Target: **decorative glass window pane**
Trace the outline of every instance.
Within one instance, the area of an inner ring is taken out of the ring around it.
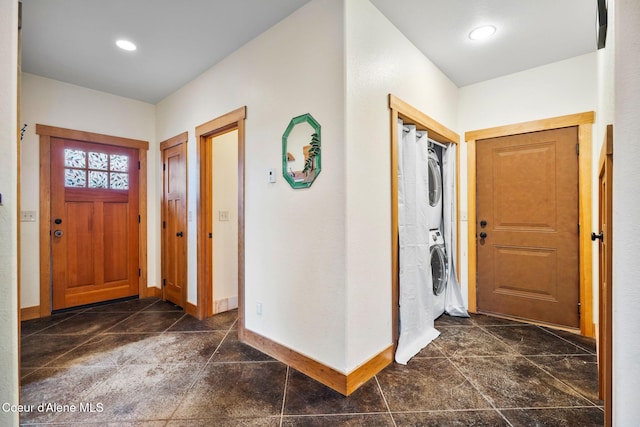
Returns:
[[[108,176],[107,172],[89,171],[89,188],[108,188],[107,182]]]
[[[70,169],[65,169],[65,187],[86,187],[86,170]]]
[[[89,152],[89,169],[108,170],[108,155],[105,153],[93,152]]]
[[[128,156],[124,155],[120,155],[112,154],[110,157],[110,171],[127,172],[128,170]]]
[[[129,186],[128,185],[128,173],[110,173],[110,188],[117,190],[128,190]]]
[[[80,150],[68,149],[64,149],[65,162],[65,166],[69,167],[86,168],[86,155],[85,151]]]

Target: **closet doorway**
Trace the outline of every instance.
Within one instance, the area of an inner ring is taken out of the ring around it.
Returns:
[[[241,338],[244,331],[244,178],[245,135],[244,124],[246,114],[246,106],[196,127],[197,153],[197,162],[199,166],[198,228],[198,267],[197,306],[192,314],[202,319],[212,316],[217,311],[223,311],[226,303],[227,308],[238,306],[238,333]],[[226,253],[227,261],[231,260],[238,265],[235,274],[221,266],[219,276],[216,265],[225,262],[221,255],[216,257],[214,241],[221,242],[217,235],[224,236],[229,240],[229,232],[236,234],[237,239],[230,238],[238,245],[235,256]],[[215,152],[220,156],[235,155],[237,167],[231,168],[237,175],[231,176],[227,173],[222,183],[221,178],[215,179],[216,174],[215,167],[217,159],[213,160]],[[234,296],[228,297],[223,294],[227,291],[220,290],[221,298],[214,294],[216,278],[227,281],[227,289],[229,280],[237,282],[237,304]],[[237,187],[235,205],[229,208],[229,198],[221,198],[226,183],[229,188],[229,181],[234,181],[232,187]],[[236,143],[234,148],[228,145]]]
[[[388,102],[390,113],[391,145],[391,216],[392,292],[392,338],[395,352],[400,334],[399,325],[400,316],[399,311],[400,292],[399,285],[399,230],[398,187],[399,183],[398,176],[398,119],[401,119],[404,123],[416,125],[416,129],[427,131],[430,138],[442,144],[459,144],[460,136],[404,101],[389,93]],[[456,150],[456,185],[455,192],[456,218],[459,218],[459,186],[458,182],[459,172],[459,151]],[[455,264],[460,266],[459,239],[459,222],[456,222],[455,230],[456,238],[456,252],[450,256],[455,258]]]

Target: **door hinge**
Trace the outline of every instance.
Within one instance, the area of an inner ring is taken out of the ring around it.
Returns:
[[[208,236],[211,240],[212,236],[212,233],[208,233]]]
[[[578,302],[578,319],[582,318],[581,317],[581,304],[582,303]]]
[[[163,286],[166,286],[166,279],[163,279]]]
[[[576,145],[576,154],[579,155],[580,153],[580,147],[579,143],[577,144]]]
[[[165,229],[166,229],[166,221],[162,221],[162,228]]]
[[[138,215],[138,223],[141,223],[141,215]]]
[[[139,267],[138,271],[138,275],[140,278],[141,274],[141,270]]]
[[[141,163],[142,162],[138,161],[138,170],[142,169],[141,168]]]
[[[163,163],[163,171],[167,170],[166,169],[166,163]]]

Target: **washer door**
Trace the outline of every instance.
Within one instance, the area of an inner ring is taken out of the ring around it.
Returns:
[[[428,160],[429,190],[429,202],[431,207],[435,207],[439,203],[442,196],[442,178],[438,161],[430,156]]]
[[[441,245],[435,245],[431,247],[430,253],[431,269],[432,273],[433,293],[437,296],[441,294],[445,289],[447,278],[447,261],[444,249]]]

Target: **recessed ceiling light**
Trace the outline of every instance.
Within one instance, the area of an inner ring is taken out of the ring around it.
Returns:
[[[472,40],[482,40],[490,37],[496,33],[496,27],[492,25],[486,25],[473,29],[469,34],[469,38]]]
[[[137,48],[135,44],[127,40],[121,39],[116,41],[116,45],[120,48],[124,50],[131,51],[135,51]]]

